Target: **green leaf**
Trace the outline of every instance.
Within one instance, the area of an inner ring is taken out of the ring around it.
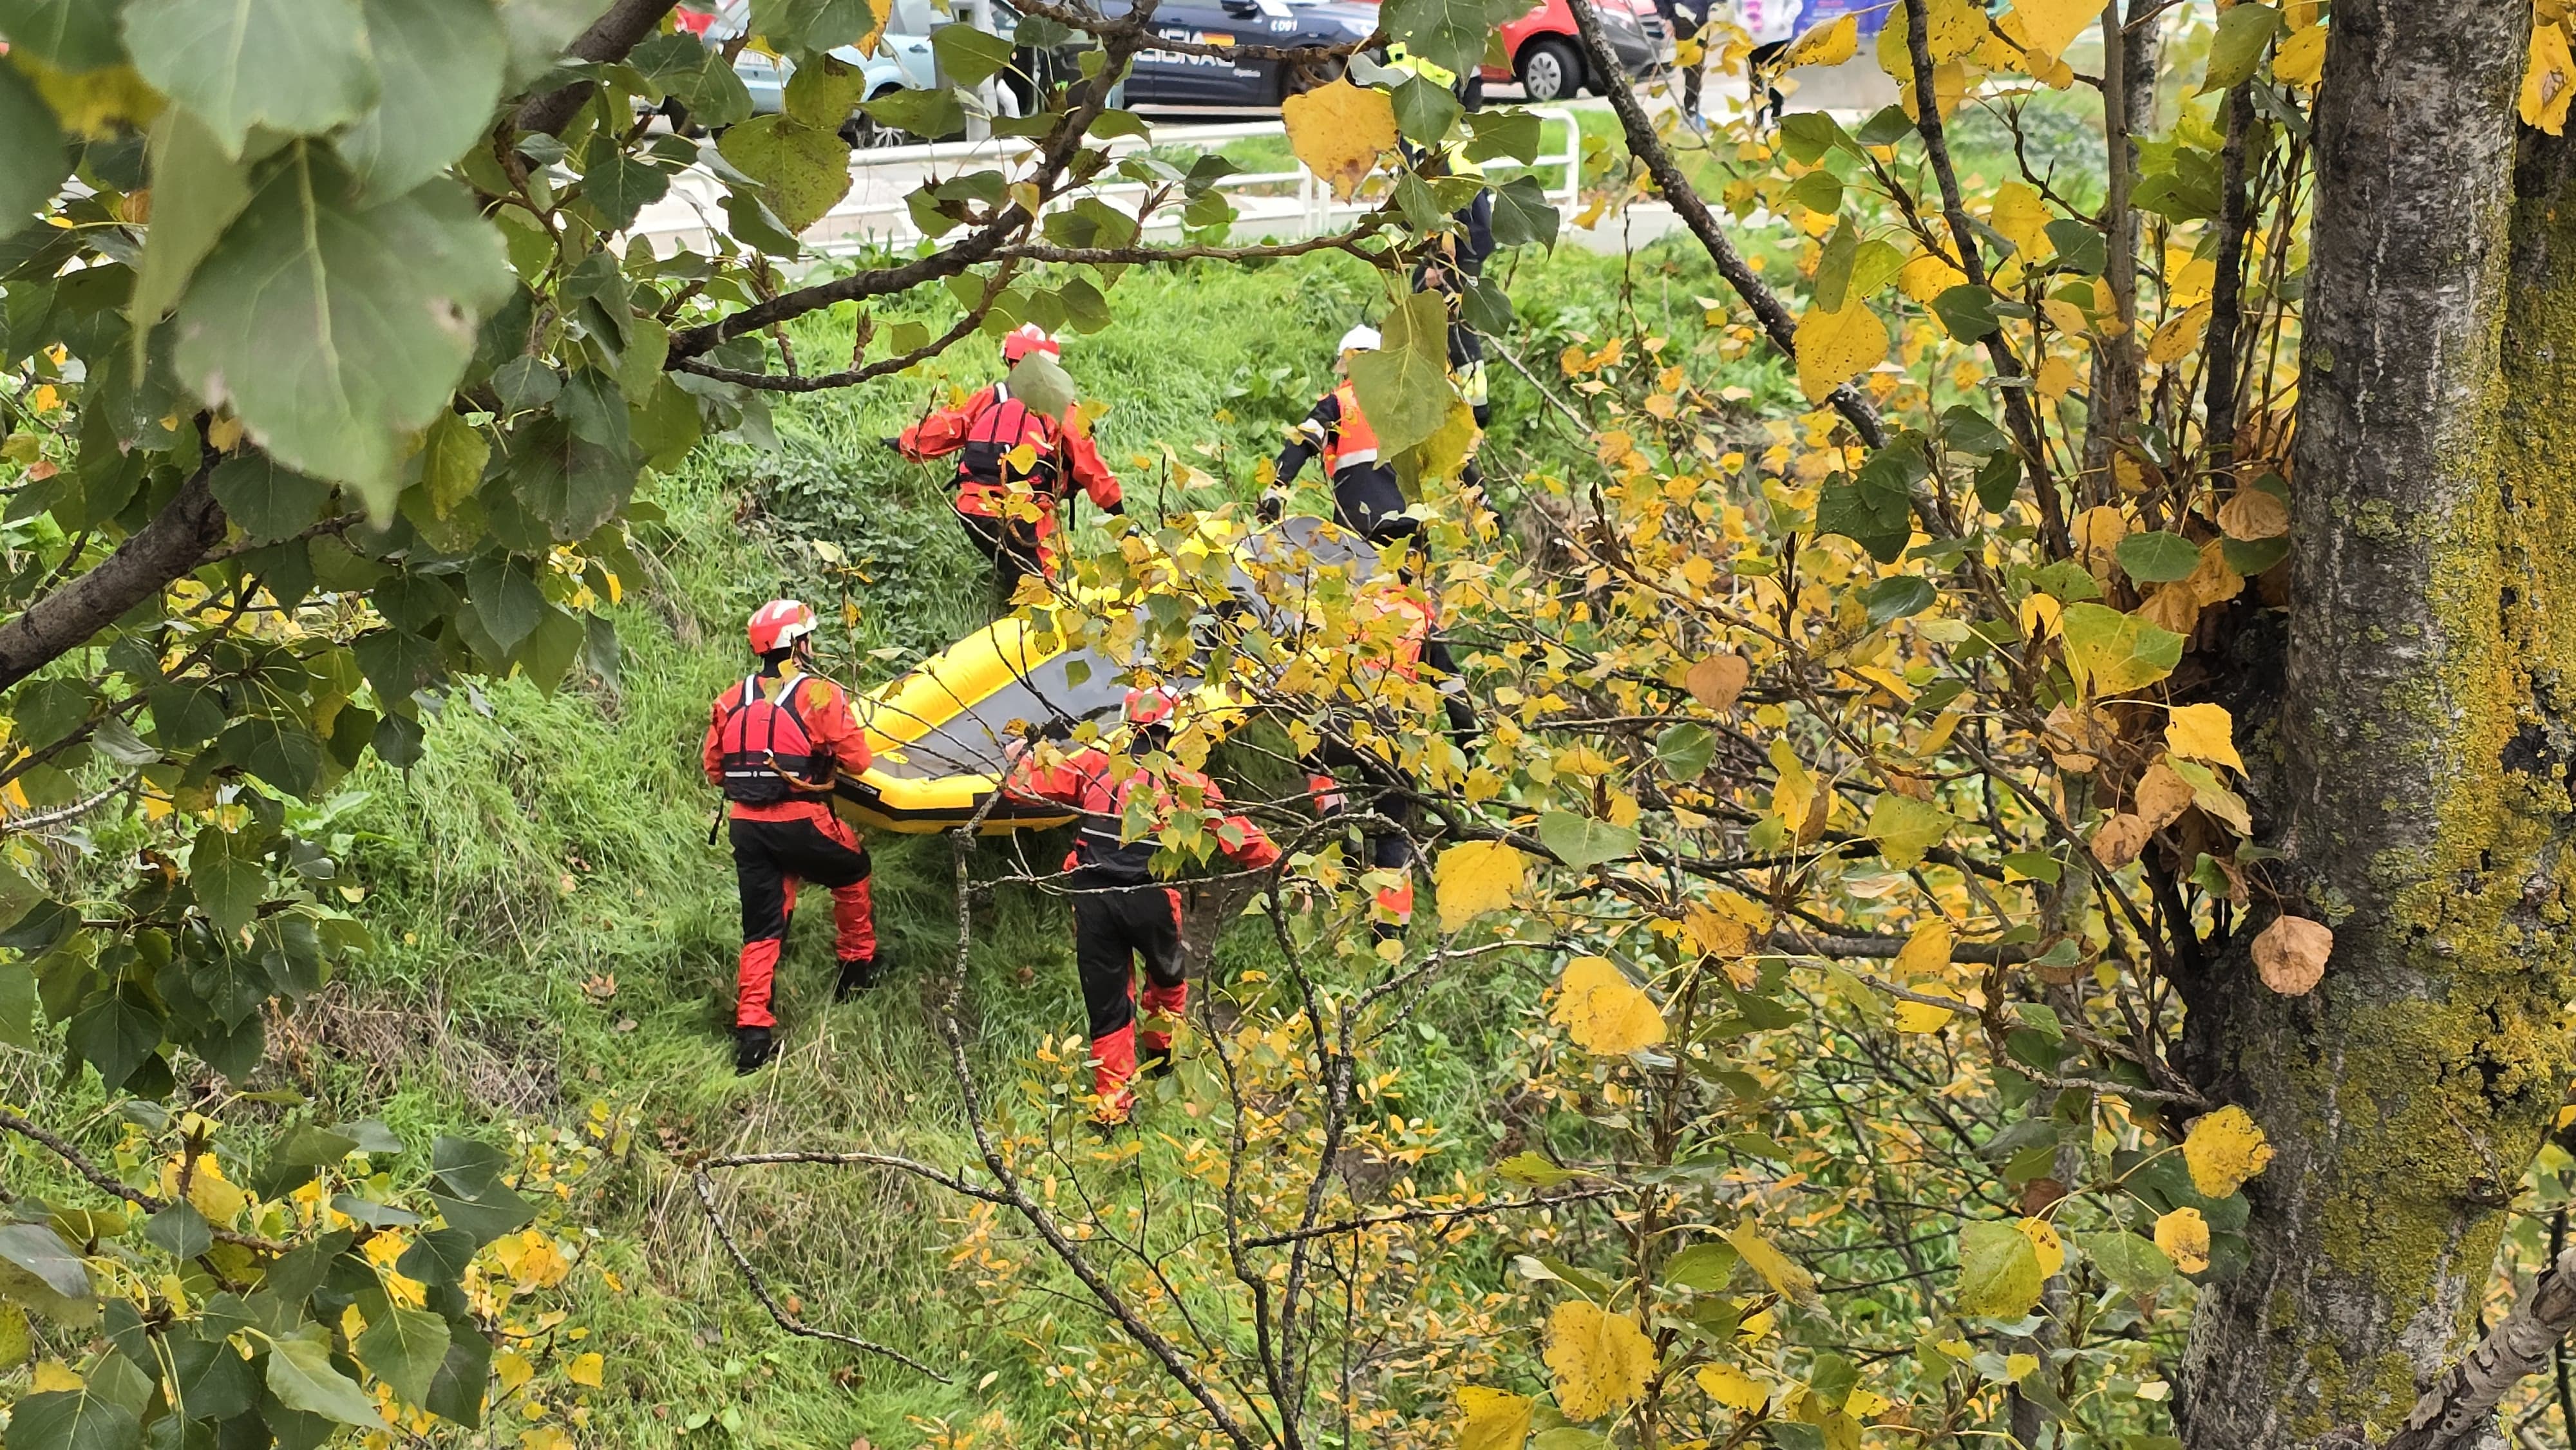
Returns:
[[[432,1156],[434,1185],[429,1192],[451,1227],[467,1232],[481,1243],[522,1227],[534,1218],[534,1210],[501,1179],[506,1161],[497,1149],[474,1140],[442,1137],[433,1143]]]
[[[1875,581],[1862,595],[1871,624],[1877,625],[1912,616],[1931,606],[1937,598],[1936,590],[1930,581],[1918,575],[1894,575]]]
[[[1779,120],[1779,129],[1784,151],[1801,165],[1814,166],[1835,146],[1848,144],[1848,138],[1836,119],[1826,112],[1816,111],[1787,114]]]
[[[515,89],[552,67],[568,45],[607,9],[612,0],[500,0],[499,12],[510,53],[510,88]]]
[[[1580,870],[1635,854],[1642,840],[1637,830],[1566,811],[1550,811],[1541,815],[1536,826],[1542,844],[1565,865]]]
[[[8,1429],[8,1450],[134,1450],[141,1445],[141,1424],[133,1411],[87,1389],[31,1394],[16,1403]]]
[[[0,0],[0,31],[14,47],[22,48],[58,70],[75,73],[101,70],[121,64],[126,56],[119,23],[127,0]]]
[[[783,104],[786,115],[801,124],[834,131],[852,116],[859,101],[864,98],[868,83],[866,72],[827,55],[798,64],[784,89]],[[951,26],[943,35],[964,27]]]
[[[1705,1241],[1685,1249],[1668,1262],[1661,1277],[1662,1282],[1704,1293],[1716,1292],[1726,1286],[1741,1256],[1735,1248],[1721,1241]]]
[[[2248,542],[2230,538],[2222,539],[2221,545],[2223,560],[2231,570],[2249,579],[2264,573],[2280,563],[2287,556],[2290,540],[2285,536]]]
[[[1957,818],[1943,809],[1893,792],[1882,792],[1873,799],[1868,816],[1866,834],[1880,844],[1880,856],[1895,869],[1911,869],[1959,823]]]
[[[440,179],[400,198],[361,203],[347,172],[327,150],[298,143],[267,172],[248,207],[198,269],[178,310],[176,360],[181,377],[208,401],[228,401],[266,451],[308,475],[359,487],[377,514],[389,514],[396,490],[395,465],[403,439],[434,421],[470,358],[479,319],[509,294],[512,277],[497,230],[476,217],[462,188]]]
[[[814,224],[846,195],[852,183],[849,148],[833,130],[804,125],[783,114],[757,117],[727,130],[717,146],[724,159],[762,185],[769,208],[789,232],[801,232]]]
[[[177,1258],[190,1259],[206,1252],[213,1244],[211,1226],[198,1209],[186,1200],[180,1198],[150,1217],[144,1231],[146,1240]]]
[[[1839,211],[1842,202],[1844,189],[1840,179],[1829,170],[1820,168],[1800,177],[1786,190],[1785,197],[1811,211],[1831,215]]]
[[[32,1275],[54,1293],[66,1299],[86,1299],[92,1292],[88,1274],[76,1252],[50,1227],[39,1223],[17,1223],[0,1226],[0,1258]]]
[[[2230,89],[2252,79],[2266,49],[2279,30],[2281,13],[2265,4],[2247,3],[2236,6],[2218,16],[2217,33],[2211,44],[2207,71],[2199,93]]]
[[[1949,451],[1982,457],[1989,457],[2010,447],[2010,440],[1986,415],[1974,407],[1962,404],[1951,407],[1943,413],[1940,430],[1944,447]]]
[[[593,136],[586,153],[582,195],[597,210],[607,231],[620,232],[631,226],[641,209],[666,195],[670,179],[662,170],[631,157],[608,136]]]
[[[152,1001],[131,985],[123,985],[74,1015],[67,1030],[66,1043],[73,1055],[92,1064],[99,1072],[103,1087],[111,1093],[124,1086],[157,1050],[168,1028],[167,1019]]]
[[[1392,91],[1392,104],[1399,131],[1405,137],[1425,147],[1439,146],[1463,114],[1463,106],[1449,88],[1419,76],[1407,76]]]
[[[268,883],[265,871],[255,862],[245,861],[233,854],[231,836],[211,824],[200,831],[190,854],[189,881],[201,907],[223,935],[233,937],[256,921],[257,909],[264,899]]]
[[[308,1324],[294,1336],[275,1339],[267,1357],[266,1383],[279,1402],[289,1409],[368,1429],[380,1429],[383,1423],[370,1396],[331,1364],[330,1333],[318,1324]]]
[[[535,628],[547,604],[534,578],[523,568],[507,558],[485,558],[469,568],[465,577],[478,619],[505,655],[512,650]]]
[[[490,443],[480,430],[452,410],[443,411],[426,434],[422,455],[422,483],[436,517],[443,518],[478,490],[490,455]]]
[[[804,49],[822,51],[853,44],[874,27],[871,12],[864,0],[751,0],[751,28],[782,50]]]
[[[2109,696],[2135,690],[2167,677],[2179,662],[2184,638],[2145,619],[2093,603],[2069,605],[2060,620],[2068,667],[2080,689],[2089,696]]]
[[[2086,276],[2099,276],[2107,262],[2107,242],[2101,231],[2089,222],[2061,217],[2048,223],[2045,230],[2055,253],[2054,266]]]
[[[316,521],[332,493],[331,486],[278,465],[264,453],[246,452],[226,460],[211,477],[209,486],[228,517],[257,542],[288,538]]]
[[[1429,438],[1446,419],[1453,393],[1448,370],[1446,306],[1437,293],[1413,293],[1383,320],[1381,349],[1355,356],[1350,372],[1362,409],[1378,434],[1383,457],[1401,453]]]
[[[450,1327],[442,1317],[424,1311],[394,1306],[384,1318],[371,1322],[354,1345],[359,1359],[375,1375],[393,1388],[406,1404],[420,1405],[427,1399],[437,1374],[444,1364],[451,1339]]]
[[[501,91],[508,54],[507,39],[489,0],[364,0],[368,43],[383,79],[379,101],[337,144],[369,195],[399,196],[437,175],[483,135]]]
[[[916,138],[933,141],[962,129],[966,119],[962,104],[953,88],[904,89],[864,103],[861,108],[870,118]]]
[[[422,1407],[449,1421],[470,1428],[480,1426],[490,1373],[492,1345],[477,1333],[453,1334],[443,1362],[422,1402]]]
[[[932,49],[941,69],[955,81],[968,85],[977,85],[1001,71],[1011,63],[1013,43],[1001,37],[975,28],[961,21],[937,29],[932,36]]]
[[[8,139],[0,148],[0,238],[23,231],[52,198],[72,168],[66,140],[50,107],[15,66],[0,65],[0,136]]]
[[[1495,29],[1528,9],[1523,0],[1388,0],[1381,9],[1382,27],[1392,39],[1403,44],[1411,55],[1458,73],[1480,67]]]
[[[1703,774],[1714,757],[1716,738],[1712,732],[1700,725],[1684,722],[1668,727],[1657,736],[1655,747],[1656,758],[1669,777],[1677,782],[1693,780]]]
[[[473,1235],[461,1229],[442,1228],[418,1234],[396,1262],[397,1272],[425,1284],[452,1287],[459,1286],[479,1247]]]
[[[1536,177],[1527,174],[1514,178],[1494,191],[1492,225],[1496,246],[1515,246],[1534,243],[1551,249],[1558,233],[1559,216]]]
[[[249,1364],[222,1339],[208,1340],[193,1334],[171,1334],[167,1340],[177,1392],[174,1407],[183,1420],[226,1420],[247,1412],[256,1401],[256,1384]]]
[[[24,1049],[33,1049],[36,1044],[35,1014],[37,1005],[36,983],[32,970],[22,962],[0,966],[0,1042]]]
[[[2160,530],[2133,534],[2121,539],[2114,552],[2120,566],[2139,583],[2167,583],[2187,578],[2198,568],[2201,549],[2180,535]]]
[[[1542,1188],[1553,1187],[1578,1177],[1575,1172],[1557,1166],[1534,1150],[1525,1150],[1496,1165],[1496,1172],[1507,1181]]]
[[[166,109],[153,128],[149,144],[153,213],[130,306],[140,334],[177,303],[196,269],[251,198],[246,167],[226,155],[220,142],[191,112],[175,107]]]
[[[1998,330],[2000,324],[1994,308],[1994,297],[1987,288],[1963,283],[1947,289],[1933,300],[1931,309],[1953,339],[1964,343],[1978,341]]]
[[[1540,117],[1529,111],[1517,109],[1497,109],[1477,113],[1466,118],[1473,136],[1463,152],[1467,160],[1480,162],[1506,158],[1527,162],[1534,162],[1544,142],[1544,126]]]
[[[511,439],[512,454],[508,476],[522,504],[564,541],[585,538],[616,513],[633,490],[636,472],[633,461],[624,454],[577,437],[562,417],[546,416],[519,430]]]
[[[203,119],[228,156],[239,157],[254,125],[295,136],[323,133],[366,112],[379,98],[379,76],[369,50],[366,16],[359,0],[130,0],[123,26],[135,67],[153,86]]]
[[[1013,367],[1005,380],[1011,395],[1032,410],[1046,416],[1061,417],[1077,400],[1076,386],[1054,356],[1034,350]]]
[[[2169,1286],[2173,1272],[2172,1261],[2150,1241],[2133,1233],[2115,1232],[2072,1234],[2077,1246],[2111,1282],[2138,1298],[2154,1294]]]
[[[276,1198],[311,1181],[320,1169],[338,1164],[358,1149],[357,1141],[346,1135],[306,1124],[293,1130],[264,1158],[254,1182],[261,1195]]]
[[[1961,1226],[1959,1245],[1959,1273],[1955,1307],[1964,1315],[2009,1319],[2019,1319],[2037,1305],[2045,1284],[2035,1246],[2013,1223],[1974,1220]]]
[[[684,32],[650,38],[630,55],[629,60],[652,83],[663,88],[686,108],[692,121],[712,129],[720,129],[751,117],[753,103],[739,76],[711,48]]]

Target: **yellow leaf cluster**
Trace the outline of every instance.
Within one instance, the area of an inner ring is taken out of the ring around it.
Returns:
[[[2223,1198],[2235,1193],[2245,1181],[2261,1173],[2275,1154],[2249,1113],[2240,1106],[2228,1105],[2195,1120],[2181,1148],[2196,1190],[2207,1198]]]
[[[1712,1363],[1699,1368],[1693,1377],[1701,1389],[1722,1405],[1748,1414],[1760,1410],[1771,1398],[1768,1386],[1730,1365]]]
[[[1833,66],[1842,64],[1855,56],[1858,48],[1858,16],[1846,15],[1827,23],[1810,29],[1796,39],[1789,56],[1790,64],[1800,66]]]
[[[1550,1019],[1565,1027],[1583,1050],[1602,1056],[1622,1056],[1665,1041],[1667,1025],[1653,1001],[1604,957],[1586,956],[1571,960],[1560,979],[1558,996]]]
[[[1588,1300],[1572,1299],[1559,1304],[1551,1314],[1544,1360],[1550,1369],[1558,1408],[1571,1421],[1592,1421],[1636,1402],[1643,1394],[1656,1360],[1652,1343],[1631,1316],[1611,1313]]]
[[[2154,1243],[2184,1273],[2198,1273],[2209,1268],[2210,1230],[2201,1210],[2185,1206],[2161,1216],[2154,1227]]]
[[[1459,1390],[1458,1403],[1463,1422],[1458,1439],[1459,1450],[1521,1450],[1530,1434],[1534,1400],[1502,1390],[1470,1385]]]
[[[2017,0],[2012,13],[2020,18],[2028,49],[2034,54],[2052,61],[2058,58],[2069,44],[2087,28],[2100,21],[2103,11],[2088,0]]]
[[[1809,404],[1822,403],[1837,387],[1884,360],[1890,343],[1886,327],[1860,298],[1849,298],[1841,309],[1834,311],[1811,307],[1799,321],[1794,340],[1800,386]]]

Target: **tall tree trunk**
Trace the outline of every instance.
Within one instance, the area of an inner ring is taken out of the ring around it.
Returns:
[[[2104,103],[2108,184],[2102,220],[2107,232],[2108,260],[2104,278],[2116,316],[2127,331],[2096,346],[2088,392],[2090,403],[2082,456],[2083,476],[2073,488],[2077,509],[2118,498],[2111,460],[2120,439],[2133,433],[2140,413],[2140,376],[2144,342],[2136,334],[2141,217],[2130,201],[2138,163],[2137,137],[2153,134],[2163,0],[2128,0],[2124,19],[2120,0],[2108,0],[2102,22],[2105,57]]]
[[[2290,908],[2331,923],[2336,937],[2324,982],[2307,997],[2279,997],[2256,982],[2243,942],[2188,989],[2187,1063],[2212,1095],[2246,1105],[2278,1153],[2249,1185],[2248,1267],[2202,1294],[2176,1415],[2193,1450],[2301,1445],[2336,1427],[2400,1423],[2420,1390],[2467,1344],[2512,1197],[2568,1078],[2559,1007],[2570,997],[2569,761],[2575,758],[2576,498],[2566,401],[2576,397],[2576,272],[2555,222],[2534,228],[2520,259],[2547,275],[2549,295],[2516,298],[2516,342],[2502,350],[2518,89],[2530,14],[2508,0],[2338,0],[2315,128],[2318,180],[2293,499],[2293,605],[2275,761],[2273,885]],[[2507,399],[2524,382],[2547,390],[2537,405]]]

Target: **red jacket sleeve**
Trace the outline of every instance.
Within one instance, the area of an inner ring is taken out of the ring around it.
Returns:
[[[720,699],[711,709],[711,718],[702,746],[702,768],[710,784],[721,787],[723,780],[721,768],[720,734],[724,713],[724,704]]]
[[[1121,486],[1101,457],[1095,441],[1088,432],[1068,426],[1065,432],[1064,447],[1070,462],[1072,478],[1085,492],[1094,506],[1106,510],[1120,506],[1123,498]]]
[[[932,411],[920,421],[902,432],[898,438],[898,450],[910,460],[923,461],[953,453],[963,447],[973,419],[991,405],[991,388],[976,393],[962,408]]]
[[[1080,808],[1084,805],[1085,784],[1097,768],[1100,752],[1094,748],[1059,757],[1053,765],[1041,766],[1034,754],[1023,756],[1015,765],[1002,785],[1006,795]]]
[[[1281,854],[1275,844],[1260,827],[1241,814],[1223,816],[1216,824],[1215,835],[1221,850],[1238,865],[1251,870],[1263,870],[1279,861]],[[1213,781],[1205,781],[1202,802],[1205,808],[1215,810],[1223,805],[1224,797]]]

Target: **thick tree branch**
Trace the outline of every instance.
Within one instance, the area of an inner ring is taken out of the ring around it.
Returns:
[[[2576,1248],[2565,1251],[2534,1282],[2531,1289],[2464,1359],[2444,1373],[2419,1399],[2404,1424],[2382,1450],[2466,1450],[2480,1439],[2497,1404],[2520,1380],[2543,1369],[2576,1324]]]
[[[122,1183],[68,1141],[15,1112],[0,1107],[0,1128],[15,1132],[43,1146],[65,1162],[68,1167],[94,1187],[151,1215],[168,1207],[170,1203]],[[260,1236],[244,1234],[219,1226],[210,1226],[213,1239],[273,1255],[284,1255],[292,1246]]]
[[[620,60],[656,30],[677,0],[618,0],[566,48],[566,54],[583,62],[604,63]],[[595,87],[585,80],[529,99],[517,112],[513,123],[520,132],[559,134],[594,93]]]
[[[1619,117],[1631,152],[1643,163],[1666,198],[1707,251],[1729,285],[1750,308],[1775,348],[1794,362],[1796,322],[1786,306],[1733,245],[1663,143],[1601,32],[1592,0],[1569,0],[1591,71]],[[1839,386],[1828,399],[1871,449],[1884,446],[1888,434],[1873,405],[1851,385]]]
[[[0,691],[9,688],[88,640],[128,611],[199,566],[224,537],[228,522],[209,485],[219,455],[208,451],[199,468],[152,520],[124,542],[105,560],[0,625]]]

